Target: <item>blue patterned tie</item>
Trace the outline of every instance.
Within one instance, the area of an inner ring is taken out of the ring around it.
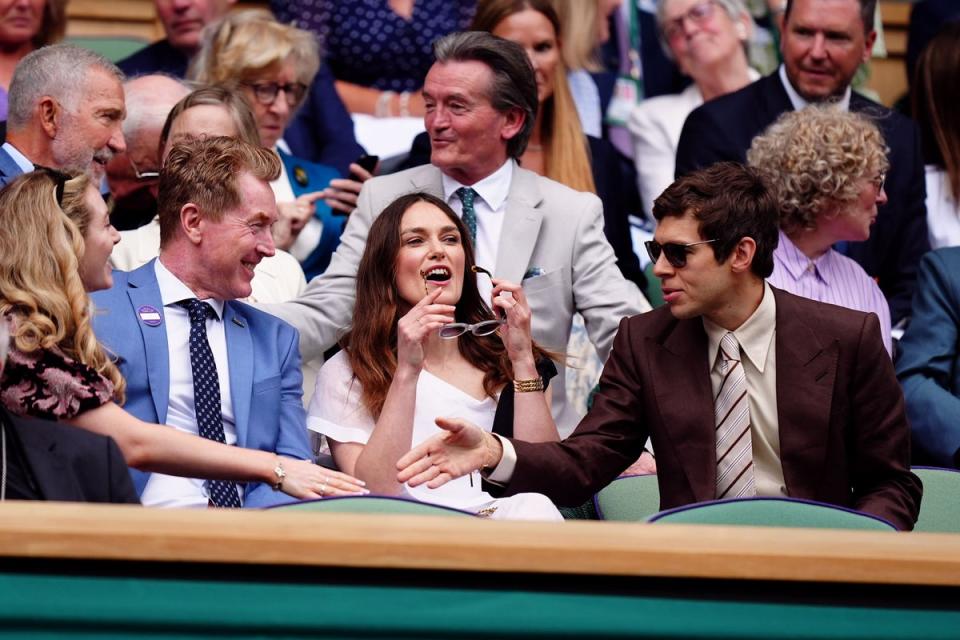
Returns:
[[[474,204],[477,193],[471,187],[461,187],[455,193],[462,203],[462,219],[469,232],[472,243],[475,245],[476,241],[477,225],[477,219]]]
[[[190,355],[194,389],[195,412],[200,436],[218,442],[225,443],[221,409],[221,396],[217,369],[207,337],[206,318],[215,316],[213,308],[207,303],[194,298],[182,301],[177,304],[187,309],[190,319]],[[241,508],[237,484],[232,481],[209,480],[208,485],[211,505],[218,507]]]

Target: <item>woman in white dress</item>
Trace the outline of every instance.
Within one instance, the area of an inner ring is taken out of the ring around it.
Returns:
[[[530,310],[520,285],[493,279],[492,311],[481,298],[475,279],[485,270],[475,270],[473,251],[465,225],[443,201],[425,193],[400,196],[373,223],[358,271],[356,305],[353,323],[340,351],[321,368],[309,412],[308,427],[325,435],[338,468],[366,480],[368,489],[375,494],[404,496],[500,519],[561,520],[559,512],[545,496],[530,493],[497,500],[486,492],[477,473],[454,480],[439,488],[411,488],[397,481],[397,460],[414,446],[440,431],[437,422],[464,419],[500,434],[537,442],[559,439],[544,386],[556,371],[548,355],[531,340]]]

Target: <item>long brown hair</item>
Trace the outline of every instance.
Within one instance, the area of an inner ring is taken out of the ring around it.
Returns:
[[[592,173],[589,150],[567,79],[567,69],[561,55],[555,68],[553,82],[553,94],[544,101],[540,109],[540,135],[544,153],[545,176],[576,190],[597,193]],[[532,10],[542,14],[553,26],[557,47],[561,47],[561,25],[557,13],[549,0],[480,0],[471,28],[475,30],[491,32],[504,20],[514,14],[527,10]]]
[[[463,241],[464,265],[462,293],[455,312],[456,322],[475,323],[492,318],[493,313],[480,294],[471,268],[475,263],[474,252],[465,225],[443,200],[426,193],[412,193],[398,197],[377,217],[370,229],[365,249],[358,268],[355,304],[352,327],[340,342],[346,351],[354,376],[361,386],[363,406],[376,418],[380,414],[397,366],[397,323],[406,311],[401,303],[396,282],[396,262],[400,247],[400,229],[403,216],[410,207],[419,202],[431,204],[443,212],[457,228]],[[458,348],[462,356],[471,364],[484,372],[484,390],[491,397],[513,378],[512,367],[499,335],[476,336],[469,332],[458,338]],[[538,360],[549,355],[534,343],[534,356]]]
[[[950,23],[931,40],[919,58],[915,72],[912,111],[920,127],[926,162],[940,166],[945,169],[951,194],[956,202],[960,202],[960,112],[957,107],[960,102],[960,84],[957,79],[960,74],[960,23]]]

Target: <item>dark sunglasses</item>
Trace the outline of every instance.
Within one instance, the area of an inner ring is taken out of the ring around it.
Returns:
[[[690,252],[690,248],[699,245],[715,242],[718,239],[712,239],[690,243],[669,243],[661,244],[654,240],[649,240],[644,243],[649,257],[652,263],[656,264],[662,252],[670,265],[675,268],[682,268],[686,266],[687,256]]]
[[[261,105],[268,106],[273,104],[281,90],[283,91],[287,104],[292,107],[298,105],[304,97],[308,87],[304,84],[299,82],[283,84],[273,82],[269,83],[243,83],[252,89],[257,100]]]
[[[58,170],[40,165],[35,165],[35,171],[41,172],[45,174],[54,181],[55,187],[55,197],[58,206],[62,207],[65,187],[66,183],[74,177]]]

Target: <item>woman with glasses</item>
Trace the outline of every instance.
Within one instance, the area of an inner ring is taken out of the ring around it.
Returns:
[[[276,150],[282,160],[283,170],[281,176],[271,184],[278,203],[281,220],[273,229],[277,247],[290,251],[300,262],[308,280],[325,270],[337,245],[346,220],[345,214],[353,208],[360,181],[342,179],[334,168],[297,158],[284,151],[281,139],[284,131],[304,99],[320,64],[316,41],[312,33],[279,23],[265,10],[249,10],[232,13],[204,34],[201,47],[188,72],[190,78],[203,83],[223,85],[239,91],[247,100],[252,108],[263,146]],[[362,172],[361,179],[370,177],[368,173]]]
[[[748,66],[746,47],[752,31],[753,21],[742,0],[660,0],[656,14],[661,43],[665,52],[673,59],[682,73],[694,81],[681,93],[645,99],[635,107],[628,121],[628,126],[633,138],[640,195],[647,218],[652,221],[652,202],[673,182],[677,147],[684,121],[691,111],[704,102],[739,89],[761,76]]]
[[[129,465],[139,469],[189,477],[268,483],[297,498],[360,492],[363,486],[344,474],[324,469],[304,460],[281,458],[271,452],[230,446],[136,419],[122,408],[125,384],[118,368],[92,332],[90,292],[112,286],[112,275],[106,260],[120,236],[111,225],[106,206],[96,187],[84,175],[75,178],[44,168],[19,177],[0,192],[0,315],[10,318],[10,352],[0,380],[0,403],[14,415],[60,421],[114,438]],[[279,465],[286,474],[279,486],[276,470]]]
[[[493,310],[481,299],[476,279],[490,274],[476,266],[464,223],[443,201],[431,195],[416,193],[399,197],[373,222],[358,270],[354,321],[342,343],[343,349],[322,367],[309,411],[308,427],[325,435],[339,469],[364,480],[373,494],[402,495],[501,519],[560,519],[558,511],[546,497],[534,493],[496,500],[484,491],[477,473],[457,479],[437,489],[408,487],[396,481],[396,462],[412,447],[440,431],[436,422],[464,419],[499,434],[537,441],[559,440],[550,411],[547,384],[556,370],[547,354],[531,340],[530,311],[521,286],[501,280],[493,280]]]
[[[889,166],[886,147],[880,130],[862,114],[840,111],[833,107],[810,106],[800,111],[785,113],[761,135],[755,138],[747,154],[748,163],[762,173],[777,197],[780,208],[780,239],[774,254],[774,270],[769,280],[772,285],[801,296],[865,312],[874,312],[878,316],[885,345],[892,356],[891,322],[889,306],[878,285],[858,264],[833,248],[841,243],[866,241],[877,216],[877,206],[887,202],[884,186],[885,174]]]

